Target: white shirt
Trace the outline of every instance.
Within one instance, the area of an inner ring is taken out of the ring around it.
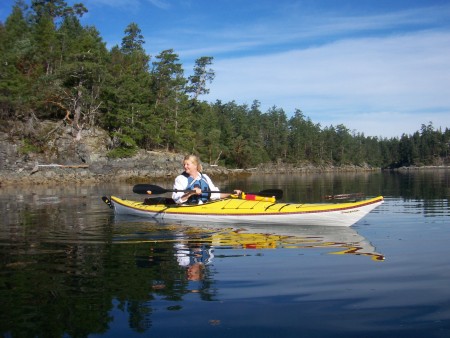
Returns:
[[[173,188],[175,190],[186,190],[188,187],[189,182],[187,177],[183,175],[180,175],[176,177],[175,182]],[[206,181],[208,184],[211,191],[219,191],[219,188],[215,186],[209,176],[205,174],[202,174],[198,173],[198,175],[194,180],[194,181],[199,180],[203,177]],[[172,197],[172,198],[177,204],[184,203],[179,199],[186,193],[184,192],[173,192]],[[211,193],[211,197],[210,198],[211,200],[220,199],[220,193]]]

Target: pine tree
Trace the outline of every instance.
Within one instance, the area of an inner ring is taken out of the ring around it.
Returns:
[[[185,90],[186,80],[183,75],[184,71],[179,61],[178,55],[171,49],[162,52],[156,56],[151,73],[152,77],[152,92],[155,98],[154,111],[160,122],[160,134],[163,140],[163,144],[166,150],[172,150],[177,146],[183,143],[183,138],[179,130],[188,131],[190,126],[183,125],[189,122],[189,116],[187,116]]]
[[[186,89],[187,93],[192,93],[193,99],[197,100],[200,95],[208,94],[209,90],[206,86],[207,82],[211,83],[215,76],[214,72],[211,68],[207,68],[212,65],[213,57],[208,57],[204,56],[204,57],[199,58],[195,61],[194,74],[188,78],[189,84]]]

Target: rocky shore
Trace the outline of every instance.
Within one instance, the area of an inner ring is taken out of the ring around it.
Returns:
[[[33,147],[27,146],[19,137],[13,137],[12,133],[0,132],[0,187],[10,185],[51,184],[63,184],[67,182],[85,184],[118,181],[145,181],[151,178],[168,178],[177,176],[182,169],[182,160],[185,155],[166,152],[140,150],[133,158],[113,159],[106,157],[112,141],[104,130],[93,128],[89,130],[83,130],[78,139],[74,138],[72,128],[67,126],[59,129],[47,142],[45,152],[35,151]],[[205,170],[212,176],[232,175],[240,173],[218,166],[211,166],[204,164]],[[59,127],[56,123],[46,122],[34,127],[41,129],[33,132],[44,134],[43,130],[54,130]],[[24,129],[24,133],[30,132]],[[17,131],[13,134],[17,135]]]
[[[117,181],[149,181],[149,179],[174,177],[179,174],[182,169],[181,163],[184,155],[166,152],[140,150],[133,158],[117,159],[111,159],[106,156],[112,141],[104,130],[94,128],[82,131],[77,137],[73,137],[73,129],[69,126],[60,126],[52,122],[45,122],[33,127],[43,129],[35,131],[44,134],[43,130],[57,130],[47,142],[45,152],[34,151],[33,147],[27,146],[19,137],[12,137],[10,133],[0,132],[0,187],[10,185],[53,184],[86,184]],[[259,174],[280,173],[299,173],[341,171],[362,171],[380,170],[368,167],[347,166],[343,168],[321,167],[306,165],[299,167],[278,164],[268,165],[263,164],[255,168],[245,169],[231,169],[218,166],[213,166],[203,163],[204,171],[213,177]]]

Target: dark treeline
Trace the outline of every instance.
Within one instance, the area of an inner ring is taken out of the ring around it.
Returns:
[[[143,47],[144,39],[137,24],[131,22],[125,30],[121,45],[108,50],[96,28],[81,25],[79,19],[88,11],[82,3],[69,6],[62,0],[32,0],[30,4],[17,0],[4,24],[0,22],[0,109],[1,131],[11,133],[15,122],[30,124],[45,120],[60,121],[71,128],[74,138],[80,138],[82,130],[98,127],[108,130],[113,140],[109,157],[129,157],[139,149],[198,153],[205,162],[241,167],[251,167],[261,163],[272,162],[296,165],[308,164],[319,165],[367,165],[381,167],[446,164],[448,157],[450,130],[435,130],[431,121],[414,134],[389,139],[365,136],[350,130],[343,125],[321,127],[297,109],[289,119],[284,110],[275,106],[265,112],[261,112],[259,103],[256,99],[251,106],[219,101],[211,104],[199,98],[209,92],[208,85],[214,80],[213,57],[203,56],[197,59],[191,76],[186,77],[178,56],[172,49],[164,50],[154,57],[147,55]],[[37,135],[28,130],[20,134],[23,147],[35,151],[44,151],[49,135]]]

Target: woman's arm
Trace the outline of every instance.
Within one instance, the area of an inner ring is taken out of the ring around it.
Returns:
[[[228,193],[211,193],[211,200],[226,198],[230,196],[232,194]],[[208,183],[209,186],[211,191],[220,191],[220,189],[214,185],[214,184],[210,178],[210,177],[204,174],[203,174]],[[237,195],[241,194],[241,191],[239,190],[234,190],[234,191]]]
[[[175,190],[185,190],[187,187],[188,181],[186,177],[182,175],[180,175],[176,177],[173,188]],[[186,199],[186,193],[182,192],[173,192],[172,194],[172,198],[178,205],[187,201],[188,197]]]

